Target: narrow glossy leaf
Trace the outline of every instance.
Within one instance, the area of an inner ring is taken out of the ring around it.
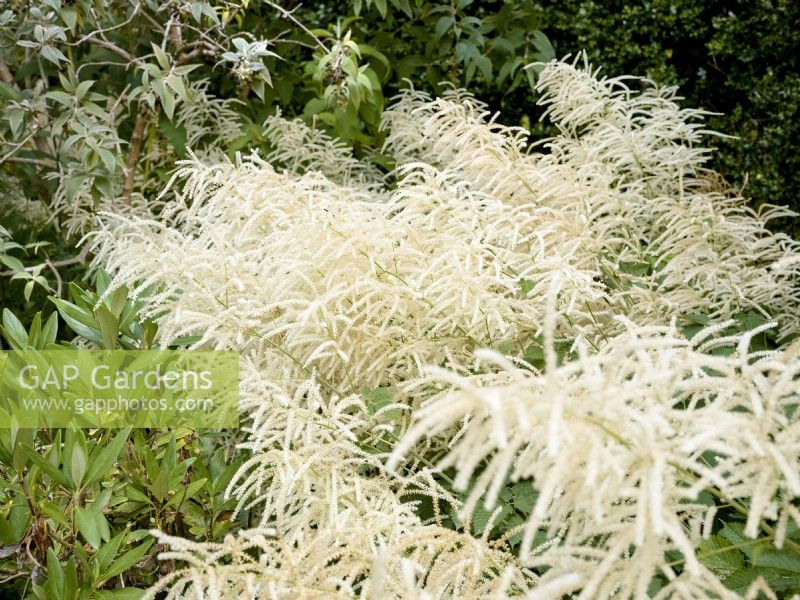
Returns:
[[[63,590],[64,582],[64,574],[58,557],[52,547],[47,549],[47,567],[48,583],[47,587],[56,594],[56,597],[61,597],[61,591]]]
[[[115,349],[116,343],[119,331],[119,324],[117,319],[105,305],[100,305],[94,312],[100,327],[103,347],[107,349]]]
[[[70,526],[62,507],[57,506],[51,502],[42,502],[40,505],[41,512],[50,519],[64,527],[70,527]]]
[[[127,531],[122,531],[113,537],[109,542],[102,545],[97,551],[91,559],[98,569],[99,573],[102,573],[114,559],[118,552],[120,546],[127,534]]]
[[[203,487],[207,480],[205,477],[191,482],[184,488],[177,490],[174,496],[169,501],[166,506],[178,506],[190,499]]]
[[[72,447],[70,466],[70,470],[75,488],[80,488],[86,469],[86,454],[81,444],[75,443]]]
[[[103,343],[97,322],[92,315],[88,314],[75,305],[60,298],[52,297],[50,299],[55,305],[59,313],[69,327],[78,335],[88,340],[99,344]]]
[[[93,597],[97,600],[140,600],[143,596],[145,592],[143,589],[134,587],[105,590],[96,590]]]
[[[52,465],[33,448],[26,444],[22,444],[20,447],[26,456],[41,470],[64,487],[68,487],[68,482],[64,473],[57,469]]]
[[[76,525],[79,531],[90,545],[95,549],[99,549],[101,542],[101,532],[94,511],[87,508],[76,507],[74,513]]]
[[[23,296],[26,302],[30,301],[31,296],[36,282],[35,280],[29,280],[25,285],[23,291]]]
[[[152,539],[144,542],[138,546],[126,552],[110,566],[108,570],[102,575],[104,579],[109,579],[126,571],[142,559],[142,558],[153,543]]]
[[[58,317],[57,312],[53,312],[45,323],[43,328],[40,342],[41,348],[45,348],[49,345],[55,343],[58,331]]]
[[[78,581],[77,570],[74,556],[70,556],[65,566],[64,571],[63,597],[68,600],[71,600],[75,598],[78,591]]]
[[[42,321],[41,316],[41,312],[37,312],[34,316],[28,332],[28,342],[31,347],[38,348],[40,343],[42,326],[41,328]]]
[[[169,488],[169,477],[166,471],[160,470],[154,480],[150,488],[152,495],[160,502],[164,500],[167,495]]]
[[[91,485],[99,480],[110,470],[117,459],[125,444],[131,431],[130,427],[119,431],[115,437],[93,458],[87,470],[85,480],[87,485]]]

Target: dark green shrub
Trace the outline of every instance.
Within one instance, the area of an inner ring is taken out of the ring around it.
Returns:
[[[591,61],[610,75],[629,74],[647,76],[662,84],[678,85],[687,104],[723,114],[709,118],[711,129],[736,137],[717,140],[718,150],[711,166],[725,175],[737,190],[744,185],[744,193],[757,203],[785,204],[800,212],[800,159],[796,147],[800,134],[800,124],[797,119],[800,96],[800,4],[790,0],[731,1],[649,0],[631,2],[613,1],[568,0],[541,3],[541,27],[550,38],[559,56],[585,49]],[[796,233],[800,230],[800,223],[785,224]]]

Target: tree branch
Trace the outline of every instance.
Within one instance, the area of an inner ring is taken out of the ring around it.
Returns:
[[[96,45],[106,49],[118,55],[127,60],[129,64],[134,64],[138,65],[142,64],[142,61],[117,45],[105,39],[99,38],[90,38],[88,41]]]
[[[47,160],[41,159],[22,157],[18,157],[13,156],[6,158],[3,162],[19,163],[24,164],[29,164],[45,168],[53,168],[55,165]]]
[[[0,80],[9,85],[13,85],[13,77],[6,63],[0,58]]]
[[[322,50],[327,53],[328,49],[321,40],[293,15],[293,13],[299,6],[291,11],[289,11],[277,4],[268,0],[264,0],[264,3],[278,11],[281,16],[291,21],[313,39]]]
[[[81,263],[85,261],[89,252],[89,246],[88,244],[84,246],[79,254],[73,257],[56,261],[52,261],[46,260],[45,262],[52,270]],[[18,271],[8,270],[0,272],[0,276],[5,277],[13,276]]]
[[[125,204],[130,204],[133,188],[135,170],[140,157],[142,141],[150,118],[150,112],[146,104],[142,104],[134,125],[132,136],[130,141],[128,157],[125,172],[125,177],[122,196]]]

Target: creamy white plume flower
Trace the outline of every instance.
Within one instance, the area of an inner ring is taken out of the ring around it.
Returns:
[[[800,432],[797,415],[800,346],[753,354],[748,345],[759,329],[739,337],[724,337],[733,317],[761,313],[786,340],[800,332],[800,246],[768,229],[768,220],[786,211],[754,213],[707,172],[700,112],[679,108],[675,91],[640,82],[643,92],[629,90],[624,79],[604,79],[578,62],[550,62],[539,76],[540,99],[561,132],[541,150],[528,144],[526,130],[499,125],[483,104],[459,89],[436,99],[409,89],[385,112],[386,148],[398,165],[387,177],[320,131],[275,115],[266,124],[273,151],[265,160],[254,154],[212,164],[201,154],[180,163],[156,217],[108,212],[95,239],[97,262],[114,274],[110,289],[125,284],[137,292],[152,286],[145,313],[157,318],[162,342],[197,334],[196,347],[241,350],[246,459],[227,492],[256,517],[257,529],[236,533],[219,545],[159,536],[169,549],[162,557],[185,564],[149,592],[167,590],[170,598],[367,597],[371,598],[642,597],[651,592],[657,598],[739,597],[699,560],[697,548],[711,532],[715,509],[701,493],[708,488],[742,508],[745,537],[769,526],[776,547],[793,543],[786,534],[800,516]],[[516,555],[504,539],[471,536],[469,515],[482,506],[496,519],[499,491],[509,480],[527,483],[536,497]],[[444,505],[458,508],[466,526],[458,532],[443,526]],[[436,516],[423,522],[412,497],[430,497]],[[542,365],[528,365],[516,357],[532,344],[541,349]],[[442,469],[453,469],[463,502],[441,484]],[[688,319],[711,323],[690,339],[681,332]],[[392,401],[376,409],[370,395],[378,389]]]
[[[153,312],[169,310],[159,321],[165,339],[201,333],[200,343],[274,354],[274,363],[336,383],[337,391],[354,392],[365,386],[393,385],[417,374],[420,364],[448,364],[455,367],[469,361],[475,348],[515,342],[537,334],[542,326],[542,305],[530,299],[547,293],[555,273],[563,280],[559,294],[560,324],[565,330],[592,323],[591,304],[600,304],[605,293],[590,271],[570,263],[575,244],[564,235],[549,248],[535,215],[522,209],[508,211],[502,203],[456,184],[431,167],[421,166],[407,173],[387,202],[370,202],[314,173],[297,177],[278,173],[254,156],[240,164],[211,167],[189,164],[187,191],[166,220],[148,221],[109,216],[108,243],[101,260],[115,275],[115,283],[138,281],[140,288],[155,284],[162,286],[153,303]]]
[[[281,165],[297,175],[316,170],[338,184],[363,188],[378,197],[384,185],[384,177],[378,168],[373,164],[354,158],[350,148],[341,141],[332,139],[322,130],[309,127],[300,119],[286,120],[279,113],[268,118],[265,123],[264,136],[272,142],[273,149],[267,157],[271,163]]]
[[[710,151],[703,147],[702,111],[679,108],[675,88],[660,88],[643,81],[644,91],[634,92],[625,85],[626,78],[599,79],[588,64],[577,69],[578,56],[573,64],[553,62],[543,70],[537,85],[541,100],[562,134],[547,143],[552,159],[583,174],[593,188],[602,184],[617,200],[612,211],[596,213],[595,223],[619,242],[617,265],[622,261],[653,262],[652,274],[632,280],[627,295],[632,305],[647,301],[638,290],[651,289],[669,314],[704,313],[716,319],[727,319],[740,310],[754,310],[778,320],[783,336],[800,331],[800,243],[783,233],[772,233],[766,226],[770,219],[795,215],[786,208],[766,206],[759,215],[745,205],[745,200],[714,184],[714,174],[703,167]]]
[[[800,358],[784,363],[780,354],[752,355],[746,349],[756,330],[736,341],[736,353],[719,357],[699,350],[711,332],[700,332],[689,342],[670,327],[636,327],[628,323],[628,330],[593,353],[579,344],[579,358],[541,374],[514,365],[497,353],[480,352],[479,358],[502,369],[495,383],[433,370],[431,377],[455,387],[435,395],[413,414],[415,423],[394,450],[388,464],[393,467],[421,436],[444,436],[453,440],[438,466],[457,469],[456,486],[470,492],[461,512],[468,514],[481,502],[491,510],[505,481],[528,481],[538,495],[522,539],[521,560],[528,567],[548,567],[543,583],[578,573],[573,589],[582,597],[642,597],[656,574],[675,575],[668,552],[680,551],[687,575],[714,581],[694,556],[709,508],[698,500],[699,492],[713,485],[728,501],[749,501],[745,534],[754,537],[761,520],[780,521],[783,530],[798,511],[781,515],[800,494],[800,420],[791,416],[800,401]],[[535,535],[541,532],[553,543],[534,549]]]
[[[752,310],[777,319],[784,336],[800,331],[800,243],[783,234],[772,233],[766,226],[770,219],[793,215],[787,208],[766,207],[758,215],[739,198],[713,184],[713,174],[703,167],[710,151],[703,146],[702,112],[678,107],[675,88],[660,88],[637,79],[644,89],[636,93],[626,86],[627,78],[600,79],[587,63],[579,69],[576,61],[549,63],[538,77],[540,100],[562,134],[544,142],[546,154],[527,146],[525,130],[497,125],[485,106],[463,91],[451,91],[435,101],[421,91],[409,90],[383,115],[388,132],[386,149],[402,164],[419,160],[456,173],[461,181],[510,205],[535,205],[551,231],[568,236],[576,246],[575,259],[591,266],[608,283],[615,302],[612,311],[623,311],[641,322],[665,322],[671,315],[700,313],[724,320],[743,310]]]

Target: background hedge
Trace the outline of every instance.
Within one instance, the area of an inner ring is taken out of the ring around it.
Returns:
[[[591,61],[610,75],[629,74],[649,77],[661,84],[678,85],[687,105],[722,113],[709,119],[711,129],[737,137],[716,140],[717,150],[712,167],[718,170],[738,189],[747,182],[743,192],[757,203],[785,204],[800,212],[800,157],[797,146],[800,136],[800,3],[795,0],[758,0],[742,1],[696,0],[608,1],[561,0],[537,4],[540,21],[537,25],[549,38],[559,56],[585,48]],[[507,114],[526,106],[519,94],[493,99]],[[800,233],[800,224],[796,218],[793,223],[782,223],[796,234]]]

